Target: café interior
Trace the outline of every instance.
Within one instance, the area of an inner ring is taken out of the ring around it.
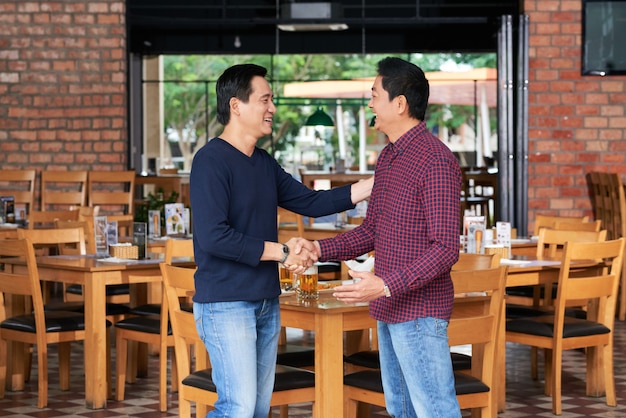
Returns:
[[[526,418],[535,416],[606,417],[626,415],[626,290],[621,251],[608,263],[609,245],[626,237],[626,157],[626,51],[618,46],[626,17],[625,1],[477,0],[341,0],[326,2],[287,0],[118,0],[57,2],[0,0],[0,13],[11,26],[0,36],[0,124],[0,215],[0,242],[29,237],[37,279],[31,305],[41,305],[41,312],[62,311],[82,320],[82,328],[64,333],[72,348],[49,335],[43,344],[12,331],[11,314],[24,305],[10,298],[9,273],[34,277],[27,261],[3,261],[0,273],[3,306],[0,312],[0,416],[68,416],[147,417],[202,416],[214,400],[214,391],[182,379],[205,362],[202,349],[191,353],[178,334],[185,322],[185,304],[171,290],[164,265],[193,264],[193,254],[180,243],[190,238],[189,165],[198,144],[220,134],[214,115],[214,78],[229,63],[253,61],[267,65],[277,107],[290,110],[294,129],[278,123],[275,134],[259,142],[299,181],[313,189],[337,187],[371,176],[385,139],[371,127],[372,113],[367,107],[377,57],[394,55],[417,62],[429,55],[486,57],[484,67],[426,70],[431,87],[430,107],[442,112],[467,111],[464,127],[451,130],[436,122],[429,126],[456,153],[463,171],[459,231],[467,253],[485,258],[457,268],[459,278],[484,270],[506,277],[505,285],[487,290],[481,301],[460,300],[457,330],[462,320],[485,319],[468,325],[491,331],[482,342],[453,332],[451,350],[462,416]],[[386,417],[376,353],[376,327],[364,306],[340,307],[328,290],[349,277],[342,262],[319,266],[319,300],[305,306],[291,291],[280,297],[283,330],[278,362],[305,374],[298,384],[285,372],[287,389],[276,391],[270,417]],[[560,291],[572,242],[611,241],[589,272],[612,282],[610,293],[577,305]],[[298,235],[317,240],[356,228],[367,210],[362,205],[353,211],[319,219],[278,213],[279,241]],[[580,304],[577,320],[599,323],[605,330],[582,341],[538,336],[529,330],[548,317],[568,316]],[[309,67],[322,57],[371,66],[349,79],[331,79]],[[199,87],[200,110],[173,135],[172,108],[196,94],[191,86]],[[165,79],[164,65],[190,57],[212,68],[201,77],[182,72],[179,79]],[[469,216],[481,217],[481,233],[467,252]],[[594,51],[612,50],[611,62],[593,62]],[[487,389],[459,389],[469,375]],[[604,40],[593,39],[598,18],[605,23]],[[0,244],[0,258],[14,256],[16,249]],[[55,230],[73,229],[78,238],[61,238]],[[168,96],[168,84],[189,88]],[[481,315],[462,309],[480,302]],[[278,71],[286,65],[295,67],[287,78]],[[99,261],[101,245],[113,261]],[[320,326],[340,317],[342,326]],[[191,148],[183,137],[193,131]],[[118,245],[106,246],[112,236]]]

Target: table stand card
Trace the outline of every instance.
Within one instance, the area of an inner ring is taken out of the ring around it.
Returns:
[[[133,222],[133,233],[132,240],[133,244],[138,247],[138,259],[146,259],[146,250],[147,238],[146,233],[147,227],[146,223],[140,222]]]
[[[165,205],[166,229],[166,235],[181,235],[185,233],[184,220],[184,204],[180,203],[171,203]]]
[[[108,245],[107,240],[107,216],[95,216],[94,219],[94,233],[96,248],[96,254],[108,255],[109,253]]]
[[[464,216],[464,225],[465,245],[466,247],[464,252],[473,254],[478,253],[481,251],[483,233],[486,225],[485,216]]]
[[[149,235],[151,237],[161,237],[161,214],[160,210],[149,210],[148,215],[149,223],[148,221]]]
[[[496,222],[496,240],[497,244],[501,244],[508,249],[508,255],[507,259],[511,257],[511,226],[510,222]]]
[[[106,235],[107,243],[110,247],[110,245],[114,245],[118,243],[118,225],[117,221],[110,221],[112,222],[107,222],[107,226]]]

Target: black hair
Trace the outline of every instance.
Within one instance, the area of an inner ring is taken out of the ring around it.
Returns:
[[[255,76],[265,77],[267,74],[267,69],[261,66],[254,64],[238,64],[230,67],[224,71],[217,81],[216,86],[217,108],[217,119],[222,125],[226,125],[230,120],[230,99],[235,97],[245,103],[247,103],[252,92],[251,81]]]
[[[424,120],[429,96],[429,84],[422,69],[414,64],[399,58],[393,57],[387,57],[378,62],[377,69],[378,75],[382,77],[382,87],[388,93],[390,101],[398,96],[403,95],[406,97],[410,116],[422,121]]]

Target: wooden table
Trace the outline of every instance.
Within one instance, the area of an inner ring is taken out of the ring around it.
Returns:
[[[284,295],[280,297],[281,321],[281,326],[314,331],[315,335],[315,401],[313,409],[313,417],[319,418],[343,416],[344,401],[343,396],[343,355],[356,351],[358,347],[350,348],[344,348],[344,332],[367,330],[376,326],[376,321],[369,316],[368,304],[347,304],[338,301],[332,295],[332,291],[321,291],[319,301],[299,302],[294,295]]]
[[[107,334],[105,310],[105,286],[112,284],[137,284],[131,287],[134,291],[131,303],[136,304],[141,303],[145,297],[145,284],[160,281],[159,260],[129,260],[123,263],[111,263],[103,262],[93,256],[77,256],[46,256],[37,258],[38,269],[41,280],[57,282],[82,284],[84,288],[86,337],[84,343],[85,367],[85,399],[87,408],[96,409],[106,408],[107,390]],[[24,354],[22,350],[15,350],[15,355],[10,363],[15,367],[7,381],[23,381],[23,372],[16,368],[24,364],[23,358],[14,358]],[[12,267],[17,271],[26,267],[16,260]]]
[[[340,228],[335,227],[333,223],[314,223],[311,225],[305,225],[304,230],[305,231],[304,238],[311,240],[318,240],[326,238],[331,238],[341,233],[350,231],[359,225],[347,224]],[[278,242],[286,242],[291,238],[298,236],[296,225],[289,224],[285,225],[280,225],[278,232],[279,232]]]
[[[306,171],[300,173],[302,183],[311,189],[315,189],[315,180],[328,180],[330,183],[330,188],[342,186],[347,184],[351,184],[363,179],[366,179],[374,175],[373,171],[369,172],[347,171],[341,173],[320,171]]]

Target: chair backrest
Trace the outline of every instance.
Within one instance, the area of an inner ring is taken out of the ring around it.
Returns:
[[[568,242],[565,246],[560,270],[557,297],[555,301],[555,336],[563,333],[556,330],[562,330],[565,316],[565,308],[574,304],[581,300],[587,300],[587,316],[613,330],[619,282],[623,260],[625,238],[620,238],[615,240],[598,242]],[[581,263],[586,263],[592,260],[601,260],[600,266],[587,269],[581,268]]]
[[[494,388],[496,380],[496,350],[498,330],[504,307],[504,294],[506,282],[507,267],[498,267],[493,269],[477,270],[460,270],[452,271],[451,275],[456,295],[451,318],[448,327],[449,346],[472,345],[472,364],[471,375],[479,379],[490,388]],[[493,397],[494,390],[490,390],[488,396]],[[492,404],[493,400],[488,400],[484,406]]]
[[[556,221],[557,222],[576,223],[580,223],[589,222],[589,217],[587,216],[576,217],[558,216],[539,214],[537,214],[534,221],[534,235],[539,235],[540,229],[545,228],[553,228]]]
[[[76,254],[82,255],[86,254],[85,237],[83,227],[72,227],[74,228],[52,229],[18,229],[18,238],[23,239],[28,238],[34,247],[42,246],[44,247],[57,246],[59,254],[63,255]]]
[[[576,222],[558,221],[553,223],[552,229],[561,230],[566,230],[589,231],[596,231],[596,232],[601,230],[602,223],[599,219],[595,221],[583,222]]]
[[[0,321],[7,319],[7,298],[13,295],[30,297],[35,318],[36,330],[45,330],[45,321],[43,307],[43,300],[36,261],[33,245],[29,239],[20,238],[13,240],[0,240],[0,258],[11,257],[18,257],[24,259],[26,264],[26,271],[23,273],[15,273],[8,269],[0,269]],[[36,338],[39,347],[45,346],[45,337],[44,333],[38,333]]]
[[[189,349],[190,345],[196,347],[195,369],[200,370],[208,367],[208,356],[204,351],[204,345],[198,334],[193,313],[182,309],[180,299],[192,297],[195,292],[194,276],[196,269],[176,266],[165,262],[160,265],[164,286],[165,300],[169,309],[169,315],[174,342],[174,346],[177,370],[180,405],[181,411],[181,416],[188,416],[188,406],[183,400],[185,396],[185,388],[181,381],[191,374],[191,361]]]
[[[174,257],[181,257],[188,258],[191,262],[194,257],[193,239],[167,239],[165,247],[165,262],[171,264]]]
[[[550,228],[540,228],[537,244],[537,253],[536,255],[538,259],[547,258],[555,258],[560,256],[566,242],[591,242],[606,241],[607,230],[597,231],[558,230]]]
[[[33,211],[29,214],[28,223],[28,229],[47,228],[54,228],[54,225],[57,220],[68,221],[75,221],[79,220],[80,214],[80,209],[69,209],[67,210],[41,211]]]
[[[25,205],[26,212],[21,219],[26,219],[28,214],[33,210],[34,206],[35,184],[36,170],[10,170],[2,169],[0,172],[0,196],[13,196],[15,205]],[[16,208],[16,216],[17,212],[18,208]]]
[[[619,173],[594,172],[587,173],[587,180],[591,190],[591,201],[595,219],[602,221],[602,229],[608,230],[607,239],[611,240],[621,237],[626,237],[626,200],[623,182]]]
[[[129,171],[89,171],[88,176],[88,198],[89,206],[95,207],[99,205],[100,211],[100,215],[133,215],[133,202],[136,172],[129,169]]]
[[[56,220],[55,225],[57,229],[75,228],[78,227],[83,228],[85,240],[86,254],[96,254],[97,252],[95,237],[95,230],[94,221],[93,217],[86,217],[81,221],[74,221]]]
[[[483,254],[461,253],[457,262],[452,267],[452,271],[461,270],[478,270],[495,268],[499,266],[500,262],[500,254]]]
[[[87,206],[87,171],[43,171],[41,174],[41,203],[40,210],[44,211],[66,209],[83,206]]]
[[[278,215],[277,219],[278,227],[285,224],[295,224],[297,228],[299,238],[305,235],[304,229],[304,225],[303,216],[294,212],[288,210],[278,206]]]

